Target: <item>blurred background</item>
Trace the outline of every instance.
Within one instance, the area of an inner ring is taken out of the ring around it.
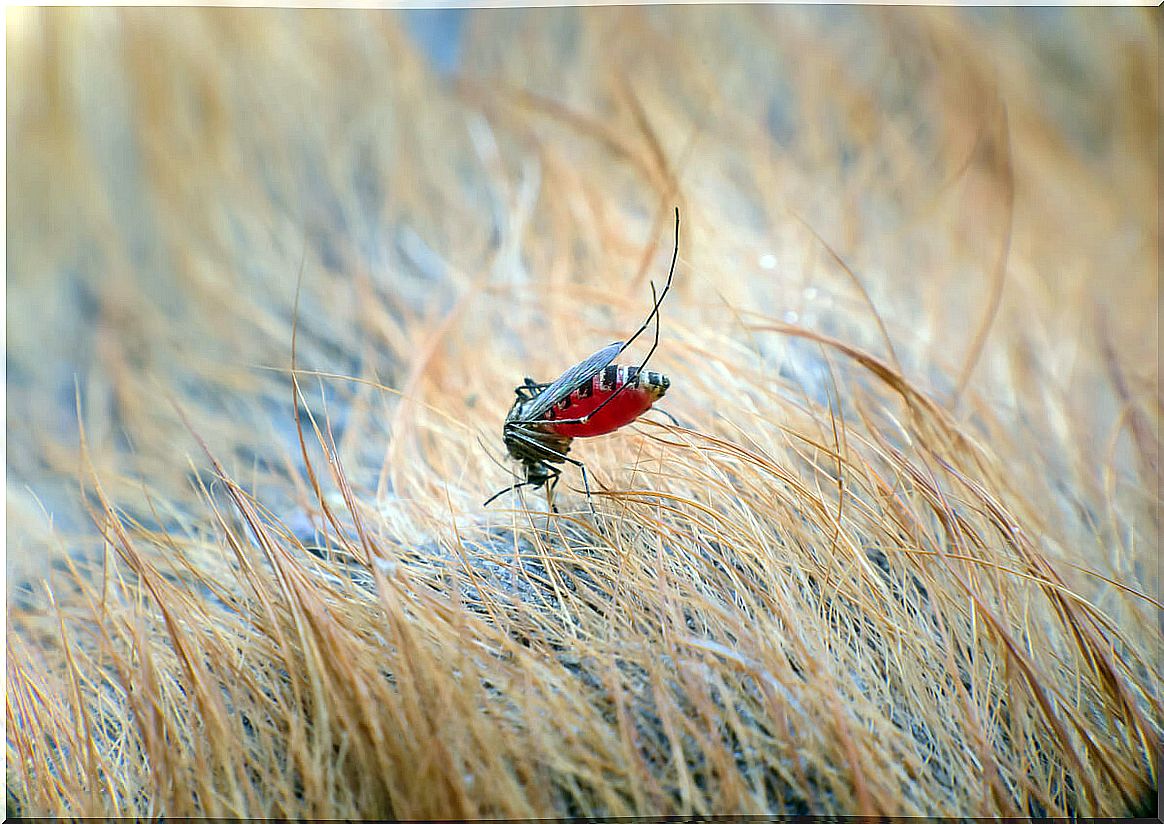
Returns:
[[[672,204],[685,208],[684,273],[666,314],[702,332],[706,348],[743,345],[738,312],[755,311],[887,353],[881,321],[910,373],[943,394],[969,379],[1013,424],[1055,428],[1083,451],[1074,459],[1099,464],[1120,415],[1146,437],[1159,406],[1125,408],[1130,391],[1153,398],[1158,336],[1158,30],[1137,10],[647,7],[377,11],[190,9],[12,9],[8,17],[8,564],[10,575],[32,561],[45,530],[84,531],[87,520],[78,486],[78,424],[84,422],[94,465],[124,480],[181,499],[187,479],[182,454],[191,447],[169,398],[180,397],[195,428],[240,465],[261,466],[289,446],[287,374],[296,277],[303,270],[299,354],[307,368],[383,381],[445,408],[492,443],[512,385],[529,372],[544,380],[635,323],[667,259]],[[367,436],[381,437],[398,399],[330,383],[344,450],[370,449],[373,469],[384,454]],[[756,341],[785,371],[799,368],[788,339]],[[1122,468],[1146,456],[1121,441]],[[1119,358],[1121,379],[1114,384],[1101,352]],[[395,461],[432,460],[401,445]],[[857,273],[857,283],[832,259],[835,252]]]

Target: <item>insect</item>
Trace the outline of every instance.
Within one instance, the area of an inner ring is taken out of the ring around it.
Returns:
[[[652,282],[653,308],[640,328],[625,342],[613,342],[572,367],[551,383],[538,383],[527,377],[515,390],[516,399],[503,424],[503,440],[510,456],[521,463],[525,479],[498,492],[485,501],[486,506],[502,494],[527,486],[537,488],[547,484],[547,498],[553,508],[552,494],[562,470],[553,464],[571,463],[580,469],[588,501],[594,512],[585,464],[567,455],[574,438],[603,435],[633,422],[665,394],[671,383],[665,375],[644,370],[659,341],[659,308],[671,286],[679,248],[679,211],[675,209],[675,246],[666,284],[657,296]],[[649,327],[653,318],[655,322],[654,342],[640,366],[616,365],[614,360]]]

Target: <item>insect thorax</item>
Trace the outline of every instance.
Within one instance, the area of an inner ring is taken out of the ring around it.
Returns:
[[[503,439],[510,456],[527,464],[542,462],[562,463],[566,454],[569,450],[572,438],[559,436],[542,430],[536,423],[516,423],[523,420],[524,408],[527,402],[519,399],[514,404],[507,416],[503,427]]]

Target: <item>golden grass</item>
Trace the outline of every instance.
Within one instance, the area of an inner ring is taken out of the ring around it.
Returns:
[[[457,72],[443,76],[424,56],[399,13],[215,10],[12,10],[9,19],[7,806],[10,815],[455,818],[770,812],[968,816],[1123,815],[1150,808],[1161,725],[1159,522],[1158,30],[1134,10],[1067,11],[647,7],[476,11],[465,15]],[[681,426],[655,415],[608,437],[574,444],[596,482],[595,521],[568,467],[553,515],[534,492],[480,503],[511,480],[498,431],[523,375],[545,380],[638,324],[666,265],[673,205],[685,219],[678,269],[653,366],[673,380],[665,405]],[[292,317],[300,275],[295,384],[291,372]]]

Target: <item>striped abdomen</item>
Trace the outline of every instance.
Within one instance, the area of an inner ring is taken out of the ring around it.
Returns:
[[[600,410],[585,423],[562,423],[538,428],[563,437],[586,437],[602,435],[633,422],[665,394],[671,383],[667,377],[655,372],[640,372],[639,367],[610,364],[559,402],[547,412],[543,420],[550,422],[584,418],[600,406]],[[604,406],[601,405],[616,392],[618,396]]]

